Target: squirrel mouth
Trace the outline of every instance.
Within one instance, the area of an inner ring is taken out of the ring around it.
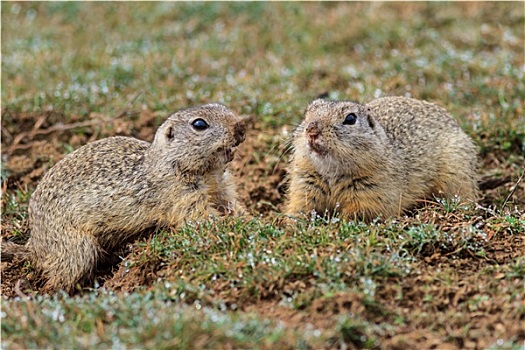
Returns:
[[[308,137],[308,145],[311,151],[318,155],[325,155],[328,153],[326,147],[321,143],[317,137]]]
[[[235,149],[235,147],[229,148],[224,148],[222,147],[217,150],[218,155],[224,160],[224,163],[228,163],[232,161],[234,157]]]

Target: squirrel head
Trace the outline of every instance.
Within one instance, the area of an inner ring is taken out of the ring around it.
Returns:
[[[162,167],[167,164],[170,173],[186,175],[202,175],[213,170],[224,169],[227,163],[232,160],[235,149],[245,138],[245,127],[243,121],[228,108],[220,104],[208,104],[181,110],[171,115],[158,129],[150,149],[150,162],[157,163]]]
[[[306,108],[304,119],[294,133],[294,139],[295,157],[301,157],[310,162],[319,173],[329,176],[335,176],[349,174],[361,174],[380,165],[376,162],[381,161],[386,135],[384,130],[375,119],[366,106],[355,102],[347,101],[335,101],[316,99]]]

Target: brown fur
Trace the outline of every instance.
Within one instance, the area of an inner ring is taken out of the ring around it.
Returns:
[[[188,220],[195,220],[222,213],[239,212],[242,208],[237,199],[234,183],[227,169],[227,164],[231,159],[234,148],[244,140],[244,127],[239,118],[224,106],[217,104],[210,104],[180,111],[169,117],[159,128],[152,144],[128,137],[111,137],[88,144],[75,151],[56,164],[42,179],[29,201],[29,218],[31,235],[26,245],[22,246],[6,242],[2,245],[2,258],[11,258],[16,255],[29,260],[42,272],[46,281],[45,290],[51,291],[61,289],[71,292],[79,281],[90,279],[98,262],[107,255],[149,228],[176,227]],[[207,130],[197,130],[190,124],[200,117],[210,125]]]
[[[477,191],[476,173],[477,155],[475,146],[453,118],[443,109],[434,104],[404,97],[387,97],[374,100],[365,105],[346,101],[315,100],[306,109],[304,122],[295,130],[293,144],[294,152],[289,171],[290,183],[287,213],[292,215],[314,211],[320,214],[339,212],[348,217],[355,216],[370,220],[380,215],[384,217],[395,216],[412,207],[419,201],[436,196],[450,198],[457,195],[463,200],[475,200]],[[354,125],[343,125],[346,116],[353,112],[358,118]]]

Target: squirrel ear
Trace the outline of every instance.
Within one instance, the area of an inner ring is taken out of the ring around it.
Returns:
[[[169,126],[171,127],[168,127],[166,134],[167,139],[170,141],[172,141],[174,139],[175,135],[173,128],[173,126]]]
[[[376,122],[374,119],[372,111],[370,108],[365,106],[364,111],[363,109],[364,114],[366,114],[368,125],[369,123],[370,128],[374,128],[376,124]]]
[[[369,113],[367,116],[367,120],[370,127],[371,128],[373,129],[375,126],[375,122],[373,118]]]

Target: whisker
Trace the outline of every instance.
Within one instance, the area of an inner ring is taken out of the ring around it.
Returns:
[[[274,166],[272,170],[272,174],[273,176],[276,172],[279,165],[283,159],[286,153],[287,154],[291,154],[293,149],[293,144],[289,143],[291,144],[287,146],[285,144],[285,147],[279,155],[278,160]]]

